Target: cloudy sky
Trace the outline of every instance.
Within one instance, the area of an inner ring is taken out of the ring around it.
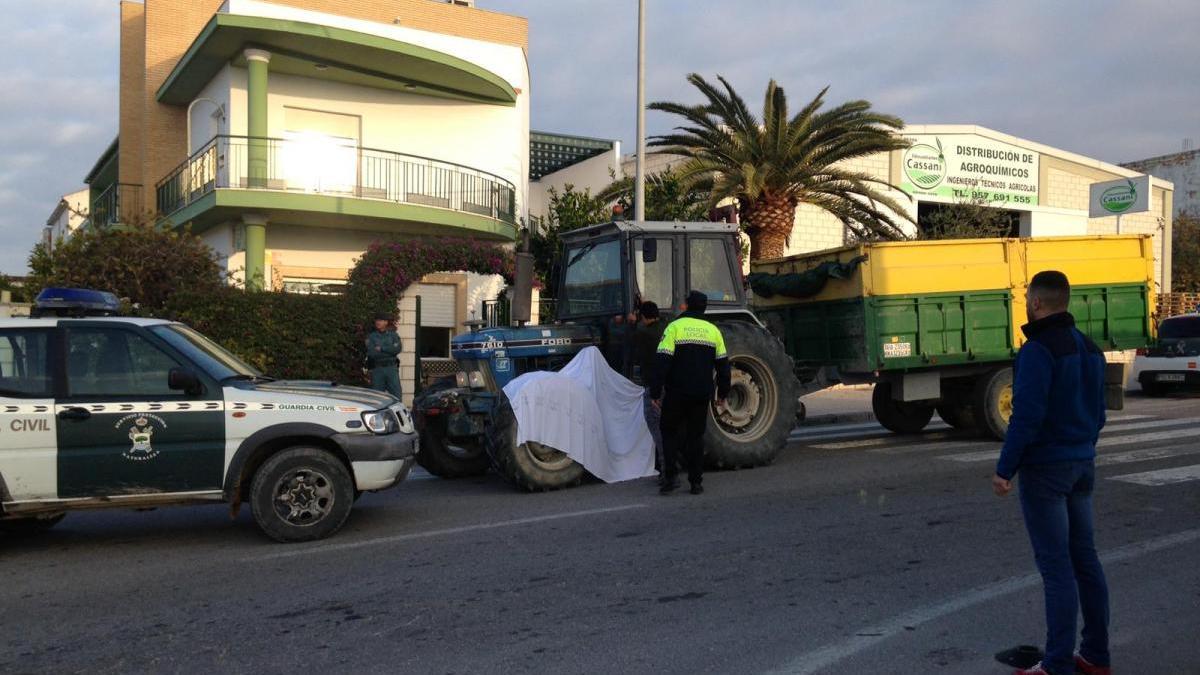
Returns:
[[[1140,0],[1135,3],[1104,0],[844,0],[838,3],[809,0],[648,0],[647,98],[696,100],[683,78],[690,72],[724,75],[756,106],[770,77],[778,80],[796,106],[829,84],[831,101],[864,98],[911,123],[973,123],[1114,163],[1178,151],[1184,137],[1200,138],[1200,64],[1195,41],[1200,22],[1200,3],[1195,0]],[[24,274],[26,256],[60,195],[74,190],[116,132],[118,0],[0,0],[8,28],[0,51],[0,273]],[[634,70],[636,50],[636,0],[477,0],[480,7],[524,15],[530,18],[534,129],[620,139],[631,150],[634,132]],[[649,133],[665,131],[672,124],[668,116],[648,114]]]

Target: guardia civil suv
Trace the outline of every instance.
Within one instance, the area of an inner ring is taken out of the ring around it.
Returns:
[[[371,390],[315,381],[278,381],[266,376],[186,325],[170,321],[117,317],[118,302],[112,294],[74,289],[47,289],[39,297],[31,318],[0,319],[0,532],[36,531],[56,524],[69,510],[99,508],[140,508],[210,502],[228,504],[234,513],[247,502],[259,526],[270,538],[287,543],[328,537],[343,525],[358,494],[392,487],[407,477],[419,448],[409,411],[392,396]]]

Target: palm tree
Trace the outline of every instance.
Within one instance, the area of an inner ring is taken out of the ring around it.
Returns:
[[[908,143],[895,133],[904,126],[900,118],[875,112],[868,101],[853,101],[822,111],[827,87],[790,119],[784,90],[773,80],[768,84],[761,119],[755,117],[725,78],[718,76],[723,91],[695,73],[687,77],[708,101],[697,106],[671,102],[652,102],[650,109],[675,114],[687,121],[672,133],[651,138],[650,143],[661,153],[680,155],[687,159],[675,169],[679,178],[691,186],[709,191],[712,205],[731,198],[737,201],[740,220],[751,241],[751,260],[784,256],[799,203],[810,203],[834,215],[857,237],[871,239],[908,239],[898,220],[913,220],[885,189],[900,191],[887,181],[847,167],[849,160],[907,147]]]

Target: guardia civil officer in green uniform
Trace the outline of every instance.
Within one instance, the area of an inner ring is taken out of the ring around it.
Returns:
[[[714,394],[718,407],[723,406],[730,389],[730,366],[722,334],[716,326],[703,318],[707,303],[707,295],[693,290],[687,297],[684,312],[666,327],[657,351],[658,368],[654,370],[650,394],[662,412],[660,424],[664,450],[662,494],[668,494],[679,487],[677,461],[681,455],[687,469],[692,494],[702,494],[703,450],[703,436]]]
[[[401,341],[395,330],[390,327],[391,319],[388,315],[380,314],[375,317],[373,331],[366,336],[367,364],[370,369],[372,389],[388,392],[399,400],[401,397],[402,391],[398,367],[398,355],[401,351]]]

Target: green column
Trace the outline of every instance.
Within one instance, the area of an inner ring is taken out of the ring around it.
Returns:
[[[271,53],[257,49],[246,49],[244,53],[247,63],[248,74],[247,89],[247,184],[249,188],[267,189],[270,172],[269,160],[268,95],[268,67]],[[247,288],[263,289],[266,285],[265,275],[265,218],[248,218],[244,218],[245,228],[246,261],[245,268]]]
[[[261,290],[270,286],[265,278],[265,269],[266,217],[255,214],[242,214],[245,243],[245,266],[246,288],[250,289]]]

